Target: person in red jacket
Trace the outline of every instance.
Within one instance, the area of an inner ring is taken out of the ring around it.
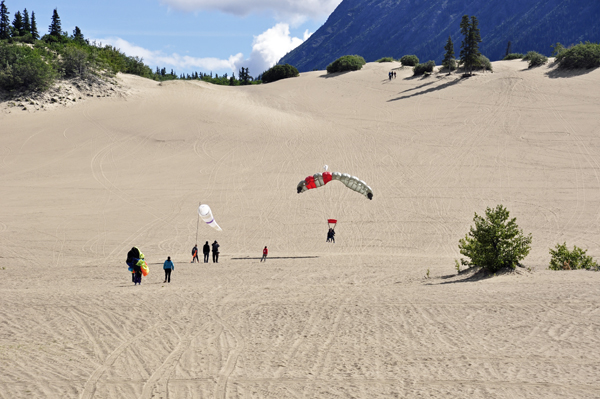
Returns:
[[[263,261],[267,261],[266,260],[268,254],[268,250],[266,245],[263,250],[263,255],[261,259],[261,263]]]

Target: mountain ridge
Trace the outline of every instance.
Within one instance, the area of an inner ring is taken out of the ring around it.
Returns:
[[[368,63],[383,57],[391,56],[397,58],[407,54],[416,54],[421,61],[433,60],[440,64],[444,54],[444,48],[447,38],[451,35],[458,56],[462,39],[459,24],[463,15],[475,15],[478,19],[483,41],[480,45],[481,52],[492,60],[502,59],[511,40],[511,52],[537,51],[550,56],[551,45],[557,42],[569,45],[588,40],[600,42],[600,1],[568,0],[506,0],[502,2],[484,2],[473,0],[343,0],[329,17],[323,26],[302,44],[280,59],[279,64],[287,63],[294,66],[301,72],[324,68],[331,62],[343,55],[355,54],[363,56]]]

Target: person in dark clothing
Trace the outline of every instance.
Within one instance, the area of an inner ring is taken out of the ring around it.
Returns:
[[[210,246],[207,240],[203,247],[204,261],[204,263],[208,263],[209,261]]]
[[[327,242],[331,242],[335,243],[335,238],[334,240],[335,232],[333,228],[330,228],[327,235]]]
[[[138,266],[137,263],[141,257],[139,249],[135,247],[131,247],[133,248],[128,252],[127,256],[126,263],[132,271],[132,282],[134,282],[134,285],[141,284],[141,280],[142,276],[141,266]]]
[[[197,261],[199,264],[198,251],[197,244],[193,247],[192,252],[193,257],[191,263],[193,263]]]
[[[215,240],[213,244],[212,245],[213,263],[218,263],[219,249],[219,245],[216,240]]]
[[[163,268],[165,272],[165,283],[170,283],[170,278],[172,270],[174,270],[174,265],[169,255],[167,259],[164,263]]]

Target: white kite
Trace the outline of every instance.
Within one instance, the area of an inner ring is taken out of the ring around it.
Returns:
[[[205,223],[214,228],[218,231],[222,231],[222,230],[219,225],[215,221],[210,208],[209,206],[205,204],[201,204],[198,209],[198,212],[200,217]]]

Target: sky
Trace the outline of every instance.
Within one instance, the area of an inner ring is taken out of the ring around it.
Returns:
[[[249,68],[250,76],[256,76],[273,66],[280,58],[303,42],[323,24],[342,0],[120,0],[5,0],[11,22],[16,11],[27,9],[29,15],[34,11],[39,32],[41,36],[48,32],[53,10],[57,9],[63,30],[71,34],[77,25],[86,39],[116,47],[129,56],[137,56],[143,58],[144,63],[154,69],[164,67],[178,74],[197,72],[237,75],[241,67]]]

